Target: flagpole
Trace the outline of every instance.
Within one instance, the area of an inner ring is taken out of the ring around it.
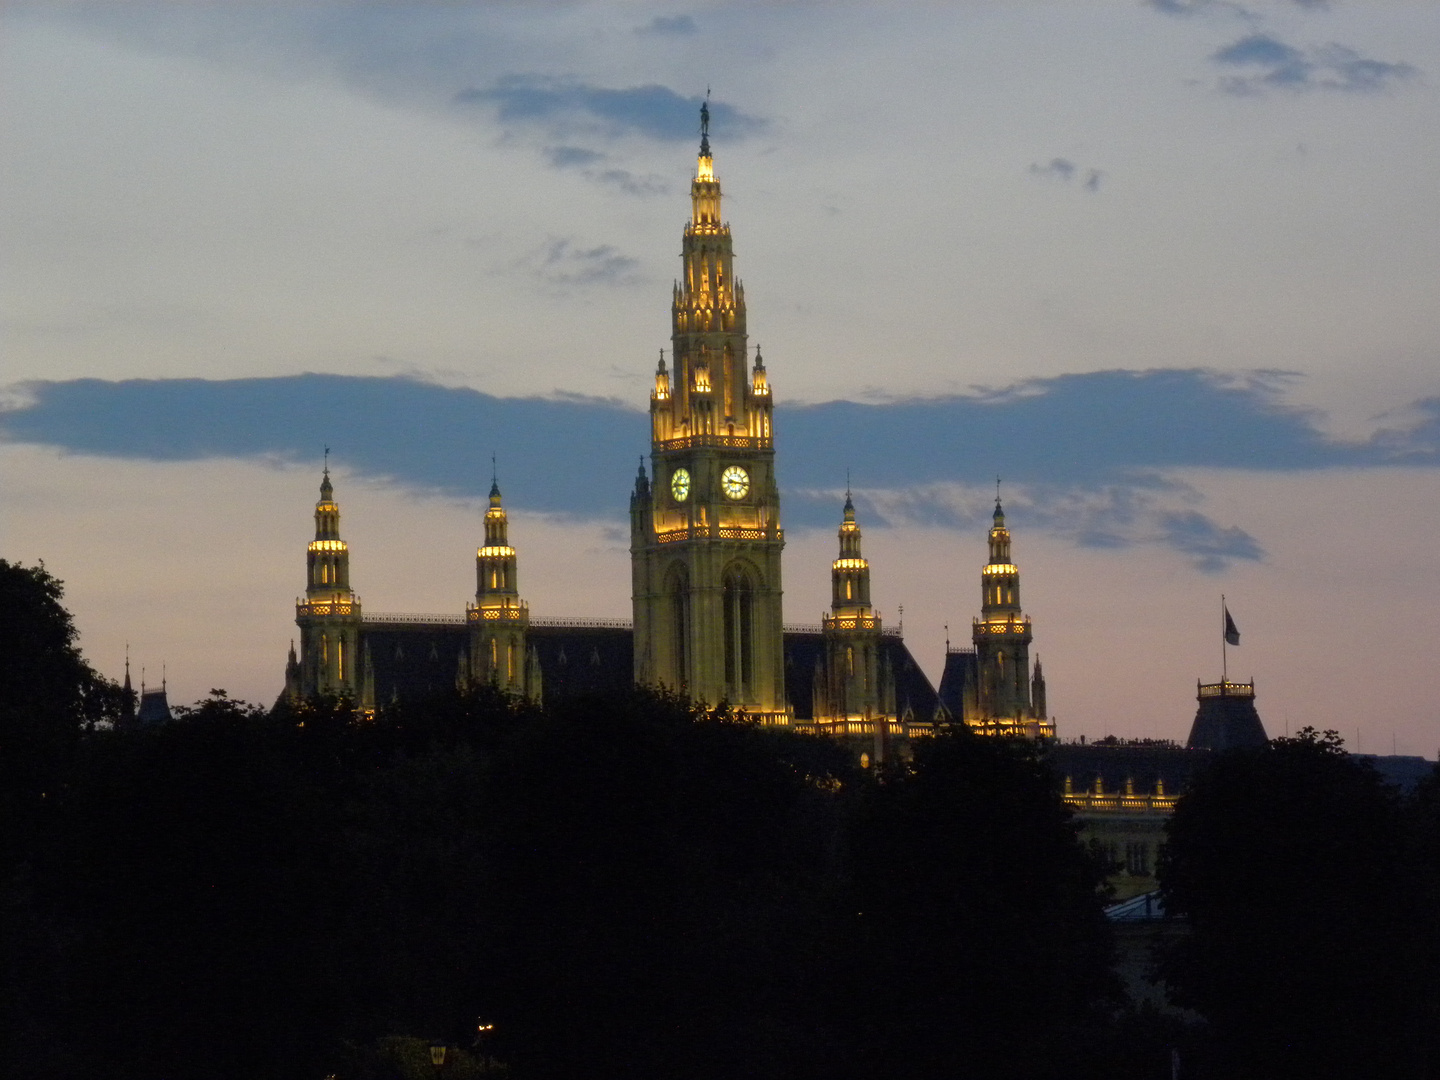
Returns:
[[[1228,680],[1228,640],[1226,634],[1228,627],[1225,621],[1227,611],[1224,594],[1222,594],[1222,695],[1224,691],[1224,685]]]

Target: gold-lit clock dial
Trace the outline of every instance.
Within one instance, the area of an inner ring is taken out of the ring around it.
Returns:
[[[671,489],[672,495],[677,502],[683,502],[687,499],[690,488],[691,480],[688,470],[680,467],[672,473],[671,482]]]
[[[748,492],[750,484],[749,476],[745,469],[739,466],[729,466],[723,473],[721,479],[722,490],[727,497],[733,500],[743,499]]]

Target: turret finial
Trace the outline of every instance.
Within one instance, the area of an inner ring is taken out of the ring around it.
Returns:
[[[706,97],[700,108],[701,132],[700,157],[710,157],[711,153],[708,140],[708,132],[710,117],[710,113],[708,105],[710,94],[710,89],[707,85]]]
[[[995,508],[993,516],[997,524],[1003,523],[1004,517],[1001,500],[1000,493],[1001,478],[997,474],[996,483],[996,491]]]

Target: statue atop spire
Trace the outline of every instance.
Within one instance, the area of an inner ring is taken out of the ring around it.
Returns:
[[[708,105],[710,90],[707,85],[706,97],[700,108],[701,131],[700,156],[708,159],[711,155],[708,138],[708,131],[710,119],[710,113]]]

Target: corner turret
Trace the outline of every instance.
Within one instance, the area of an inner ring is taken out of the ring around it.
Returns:
[[[1031,621],[1021,609],[1019,568],[1013,561],[1011,541],[997,484],[997,493],[988,538],[989,560],[982,570],[982,615],[973,622],[976,686],[973,707],[967,707],[964,722],[982,734],[1023,736],[1031,738],[1053,738],[1056,730],[1046,714],[1043,679],[1038,668],[1032,681],[1028,650],[1032,639]]]
[[[508,517],[504,508],[497,477],[492,477],[488,508],[484,517],[484,545],[477,549],[477,587],[474,602],[467,606],[467,622],[470,629],[469,656],[461,658],[460,684],[480,685],[489,684],[517,697],[527,697],[530,667],[526,639],[529,621],[528,606],[519,596],[517,553],[508,540]]]
[[[300,630],[298,698],[312,698],[329,695],[346,696],[364,706],[360,699],[364,680],[360,647],[361,602],[350,586],[349,546],[340,537],[340,513],[328,467],[328,452],[314,514],[315,536],[307,548],[307,580],[305,596],[296,602],[296,620]],[[293,680],[287,664],[287,689]]]
[[[864,747],[866,759],[881,763],[894,757],[894,740],[904,736],[904,727],[896,720],[893,684],[882,641],[882,621],[870,602],[870,567],[861,550],[861,534],[851,493],[847,488],[838,537],[838,556],[832,563],[832,603],[830,613],[822,617],[823,652],[814,677],[813,711],[816,728],[834,735],[847,737]]]

